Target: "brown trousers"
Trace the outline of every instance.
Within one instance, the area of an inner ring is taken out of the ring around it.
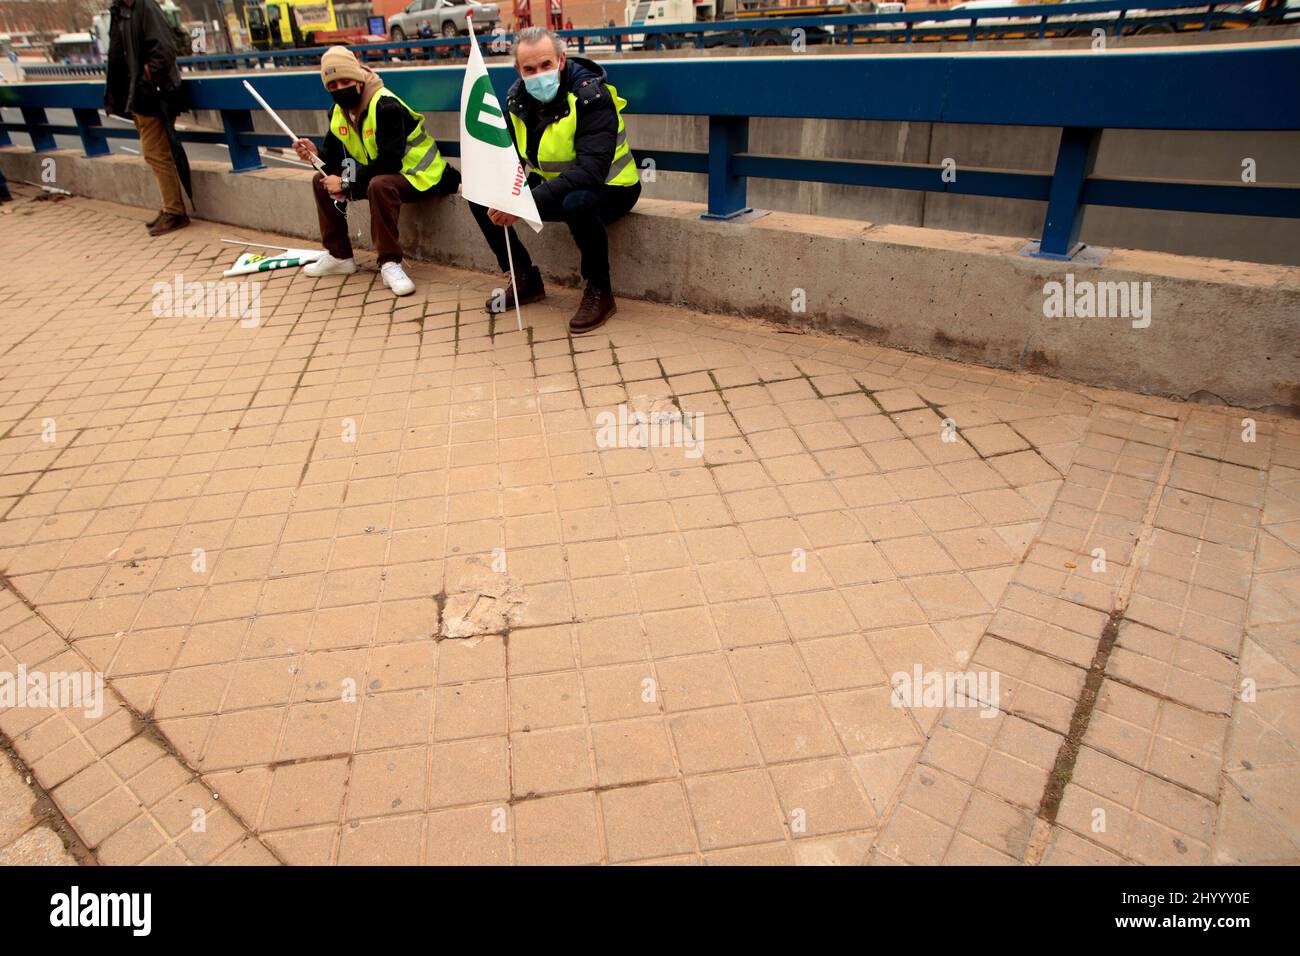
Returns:
[[[418,201],[427,197],[447,195],[457,190],[461,177],[455,167],[447,166],[439,182],[422,193],[414,189],[403,175],[397,173],[376,175],[368,183],[366,197],[370,204],[371,238],[380,265],[390,261],[401,262],[403,258],[399,237],[399,216],[402,204]],[[329,254],[340,259],[352,258],[353,252],[345,215],[339,212],[330,196],[321,185],[324,177],[319,171],[313,178],[313,192],[318,213],[322,243]]]
[[[168,139],[164,122],[161,118],[134,114],[134,121],[139,134],[142,156],[154,172],[162,198],[162,212],[185,216],[186,210],[181,184]]]

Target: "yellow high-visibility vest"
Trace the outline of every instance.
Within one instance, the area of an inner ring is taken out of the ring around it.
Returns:
[[[553,179],[574,165],[576,161],[575,139],[577,124],[577,97],[570,91],[568,95],[568,114],[543,129],[537,152],[537,165],[533,165],[528,158],[527,129],[525,122],[513,113],[510,114],[518,150],[528,171],[536,173],[545,180]],[[628,142],[622,111],[628,102],[621,98],[613,85],[604,84],[614,102],[618,119],[616,147],[605,181],[606,185],[629,186],[638,182],[639,176]]]
[[[402,159],[402,174],[416,190],[423,191],[439,183],[447,164],[441,156],[435,141],[424,129],[424,117],[409,107],[395,94],[385,88],[380,88],[370,101],[360,131],[355,128],[340,106],[335,105],[331,116],[330,127],[335,136],[342,142],[348,154],[363,166],[374,161],[378,155],[376,136],[376,108],[382,97],[393,97],[418,121],[406,141],[406,150]]]

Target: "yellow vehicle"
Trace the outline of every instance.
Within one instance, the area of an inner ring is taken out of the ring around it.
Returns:
[[[251,44],[255,50],[268,50],[316,46],[338,31],[332,0],[246,0],[243,6],[246,26]]]

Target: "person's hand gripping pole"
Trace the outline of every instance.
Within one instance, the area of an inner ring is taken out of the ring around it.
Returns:
[[[296,153],[305,161],[310,163],[327,178],[327,189],[330,185],[329,180],[339,178],[330,176],[326,171],[323,162],[320,158],[315,143],[308,139],[298,137],[248,81],[244,79],[243,84],[249,93],[291,141]],[[346,215],[347,208],[345,195],[342,190],[346,187],[340,178],[336,189],[329,191],[336,207],[342,214]]]

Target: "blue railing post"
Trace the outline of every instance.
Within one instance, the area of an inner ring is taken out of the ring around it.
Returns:
[[[21,107],[20,110],[35,152],[50,151],[58,148],[53,134],[45,132],[37,132],[36,127],[48,123],[45,110],[39,107]]]
[[[74,108],[73,112],[83,146],[83,151],[87,157],[95,157],[109,154],[111,150],[107,138],[102,135],[103,128],[99,119],[99,114],[97,110],[88,108]]]
[[[745,116],[709,116],[708,186],[708,210],[701,218],[713,220],[727,220],[749,211],[747,204],[747,179],[733,173],[733,156],[748,149],[749,118]]]
[[[1036,256],[1061,260],[1069,259],[1083,247],[1078,240],[1085,210],[1081,200],[1086,181],[1092,170],[1101,136],[1101,129],[1081,127],[1064,127],[1062,132],[1055,170],[1053,175],[1041,241]]]
[[[226,142],[230,155],[233,172],[241,172],[265,168],[261,160],[257,147],[243,144],[240,140],[240,133],[252,133],[254,129],[251,111],[244,109],[222,109],[221,114]]]

